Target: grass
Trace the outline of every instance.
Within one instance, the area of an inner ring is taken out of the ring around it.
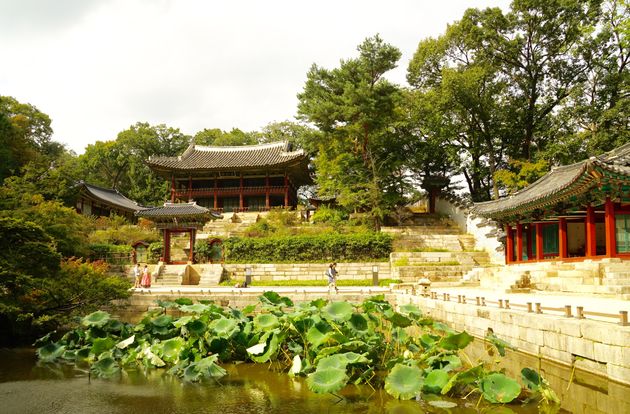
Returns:
[[[263,281],[253,281],[251,286],[291,287],[326,287],[328,284],[327,280],[321,279],[323,280],[285,280]],[[372,280],[370,279],[355,280],[345,279],[337,280],[337,286],[341,287],[348,286],[357,286],[361,287],[366,286],[372,286]],[[220,283],[220,286],[234,286],[235,284],[244,282],[244,278],[235,278],[228,281],[224,281]],[[391,283],[401,283],[400,279],[379,279],[379,286],[387,286]]]

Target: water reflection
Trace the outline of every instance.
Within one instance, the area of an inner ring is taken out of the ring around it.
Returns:
[[[122,413],[126,414],[193,413],[245,414],[254,413],[364,413],[413,414],[417,413],[488,414],[530,414],[539,412],[535,405],[477,406],[477,400],[452,400],[459,406],[451,409],[434,407],[425,402],[394,400],[383,391],[375,391],[366,386],[347,386],[338,397],[331,395],[320,395],[310,392],[302,378],[294,379],[283,373],[273,371],[265,364],[230,364],[225,366],[229,375],[221,380],[198,384],[184,383],[160,370],[124,370],[118,379],[104,380],[90,378],[87,368],[59,363],[41,363],[37,361],[32,350],[0,350],[0,411],[10,413]],[[571,387],[566,391],[570,374],[569,370],[550,364],[543,364],[540,369],[563,400],[563,412],[582,413],[621,413],[630,412],[627,387],[605,381],[600,378],[578,372]],[[518,366],[538,367],[537,358],[513,353],[512,362],[498,364],[498,368],[505,368],[511,376]],[[483,346],[477,346],[467,355],[474,360],[484,352]]]

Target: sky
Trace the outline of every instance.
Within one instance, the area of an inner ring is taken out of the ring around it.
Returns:
[[[272,122],[294,120],[297,110],[297,94],[302,91],[308,70],[313,63],[329,69],[339,66],[340,60],[357,57],[356,47],[366,38],[377,34],[403,52],[398,67],[387,75],[390,80],[404,86],[407,66],[421,39],[442,35],[448,24],[460,19],[467,7],[509,9],[509,0],[263,0],[0,0],[0,95],[11,96],[23,103],[30,103],[52,118],[53,138],[79,154],[91,143],[116,139],[117,134],[137,122],[168,125],[191,135],[206,128],[257,130]]]

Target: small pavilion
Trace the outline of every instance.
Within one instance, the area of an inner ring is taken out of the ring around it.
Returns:
[[[630,143],[607,153],[566,166],[556,167],[537,181],[520,191],[501,199],[475,204],[472,210],[474,214],[494,220],[504,226],[506,234],[506,264],[548,261],[578,261],[616,257],[630,259]]]
[[[77,183],[79,191],[75,206],[77,212],[84,215],[101,216],[109,217],[112,213],[126,218],[133,222],[137,221],[134,212],[140,211],[146,208],[121,194],[118,190],[114,189],[105,188],[89,184],[83,181]]]
[[[288,142],[276,142],[267,144],[238,146],[204,146],[192,144],[179,157],[150,157],[147,162],[151,169],[171,183],[170,198],[173,203],[180,201],[190,202],[195,200],[198,205],[217,211],[225,212],[266,211],[273,207],[297,207],[297,191],[300,186],[313,183],[308,168],[309,160],[308,155],[302,150],[293,150]]]
[[[168,264],[185,264],[194,262],[194,249],[197,231],[203,228],[204,224],[209,220],[220,218],[221,216],[214,213],[205,207],[199,206],[194,202],[188,203],[166,203],[161,207],[149,208],[137,212],[136,216],[145,218],[154,222],[157,228],[163,231],[163,241],[164,245],[163,250],[162,261]]]

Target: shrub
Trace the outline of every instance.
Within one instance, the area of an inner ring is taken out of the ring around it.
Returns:
[[[111,264],[125,264],[130,263],[132,248],[130,245],[119,245],[102,243],[100,244],[92,244],[88,246],[89,250],[89,260],[101,260]]]
[[[314,224],[327,223],[334,224],[338,224],[348,220],[349,216],[347,212],[339,209],[335,209],[327,206],[320,206],[313,215],[311,220]]]
[[[149,263],[157,263],[159,260],[162,254],[163,250],[163,242],[159,241],[161,242],[154,242],[149,245],[147,255],[148,253],[148,259]]]
[[[207,240],[198,240],[195,244],[194,250],[195,258],[197,263],[206,263],[210,261],[217,263],[221,260],[222,252],[221,246],[217,244],[210,245]]]
[[[382,233],[359,233],[346,235],[338,234],[325,234],[313,236],[300,236],[253,238],[245,238],[235,237],[226,239],[224,244],[226,262],[266,263],[281,262],[316,262],[337,260],[354,261],[380,259],[387,258],[392,249],[392,237]]]

